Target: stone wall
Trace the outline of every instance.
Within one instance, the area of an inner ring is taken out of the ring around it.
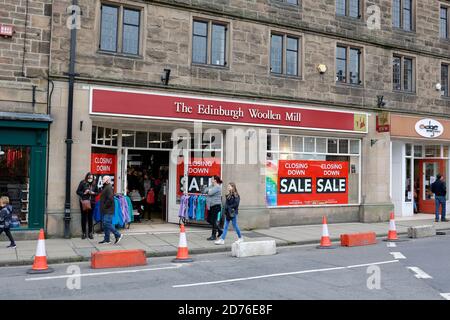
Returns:
[[[52,0],[28,0],[28,17],[27,15],[26,0],[0,0],[0,23],[14,26],[14,35],[10,38],[0,37],[0,111],[12,112],[47,113],[47,90],[48,84],[46,78],[48,74],[50,47],[50,31]],[[32,107],[32,85],[36,85],[36,106]],[[25,46],[25,59],[24,56],[24,44]],[[25,23],[27,26],[25,31]]]
[[[269,98],[335,106],[349,106],[357,108],[376,108],[377,95],[384,95],[388,109],[412,113],[426,113],[449,115],[450,100],[441,98],[440,93],[433,88],[440,79],[440,65],[442,61],[450,61],[450,42],[439,39],[439,7],[434,0],[416,1],[416,32],[393,30],[391,18],[391,0],[364,1],[363,16],[361,20],[335,16],[335,0],[301,0],[299,6],[288,5],[275,0],[193,0],[135,1],[121,0],[116,3],[140,7],[143,11],[142,49],[139,57],[99,53],[100,1],[80,0],[82,11],[82,26],[78,33],[77,65],[76,69],[81,78],[93,81],[152,87],[161,87],[160,78],[164,68],[170,68],[172,72],[169,87],[201,92],[227,94]],[[191,63],[191,46],[192,21],[194,17],[208,18],[229,23],[230,55],[227,67],[198,66]],[[303,49],[303,77],[274,76],[269,73],[270,35],[273,30],[301,36]],[[337,43],[357,45],[363,49],[363,87],[335,84],[335,49]],[[61,77],[68,67],[69,31],[65,26],[67,15],[65,11],[71,0],[55,0],[53,15],[53,28],[51,66],[51,75]],[[416,94],[395,93],[392,89],[392,56],[394,52],[415,57],[416,75]],[[366,25],[368,7],[373,4],[379,5],[381,9],[381,30],[369,30]],[[315,68],[319,63],[327,64],[328,70],[322,77]]]

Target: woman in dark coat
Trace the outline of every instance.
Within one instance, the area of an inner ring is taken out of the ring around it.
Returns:
[[[95,197],[98,193],[98,188],[94,180],[94,176],[90,172],[86,174],[85,179],[81,181],[76,192],[80,199],[81,222],[82,230],[82,239],[86,239],[86,223],[88,226],[88,233],[89,239],[93,239],[93,212],[95,205]],[[91,204],[91,208],[83,210],[82,200],[89,200]]]

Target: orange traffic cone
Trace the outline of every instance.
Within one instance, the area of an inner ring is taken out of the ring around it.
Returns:
[[[316,248],[323,249],[334,249],[334,247],[332,246],[328,231],[327,220],[326,216],[323,216],[322,225],[322,235],[320,245]]]
[[[391,241],[393,242],[398,241],[402,241],[398,239],[395,222],[395,219],[394,212],[391,212],[390,215],[389,228],[388,235],[387,239],[384,239],[384,241]]]
[[[188,253],[188,249],[184,224],[181,224],[180,231],[180,237],[177,255],[173,262],[191,262],[194,260],[189,257]]]
[[[35,258],[34,257],[34,262],[32,268],[27,271],[28,274],[45,273],[50,273],[54,271],[53,269],[48,267],[47,262],[45,246],[45,242],[44,231],[43,229],[40,229]]]

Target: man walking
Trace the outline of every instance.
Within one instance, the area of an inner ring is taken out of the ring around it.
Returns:
[[[103,190],[101,194],[100,201],[100,211],[103,216],[103,225],[105,236],[103,241],[99,242],[101,244],[110,244],[110,232],[114,233],[115,239],[115,244],[119,243],[123,236],[117,231],[112,223],[115,208],[114,203],[114,195],[113,190],[111,184],[111,180],[110,176],[103,176]]]
[[[450,221],[446,219],[446,185],[444,179],[444,177],[437,173],[436,180],[431,186],[431,190],[435,195],[435,221],[439,223],[439,208],[441,204],[442,206],[441,221],[444,222]]]

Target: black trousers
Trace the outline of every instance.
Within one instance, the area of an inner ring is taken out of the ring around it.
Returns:
[[[82,233],[85,234],[86,234],[86,225],[88,225],[88,231],[89,233],[93,233],[93,210],[83,211],[82,208],[81,203],[80,201],[81,220]]]
[[[10,231],[10,228],[0,228],[0,236],[3,232],[3,230],[10,241],[14,246],[15,242]]]
[[[222,233],[222,230],[220,230],[219,222],[217,221],[218,215],[221,210],[221,205],[214,205],[213,207],[212,205],[208,213],[208,221],[212,226],[212,236],[215,237],[216,235],[216,233]]]

